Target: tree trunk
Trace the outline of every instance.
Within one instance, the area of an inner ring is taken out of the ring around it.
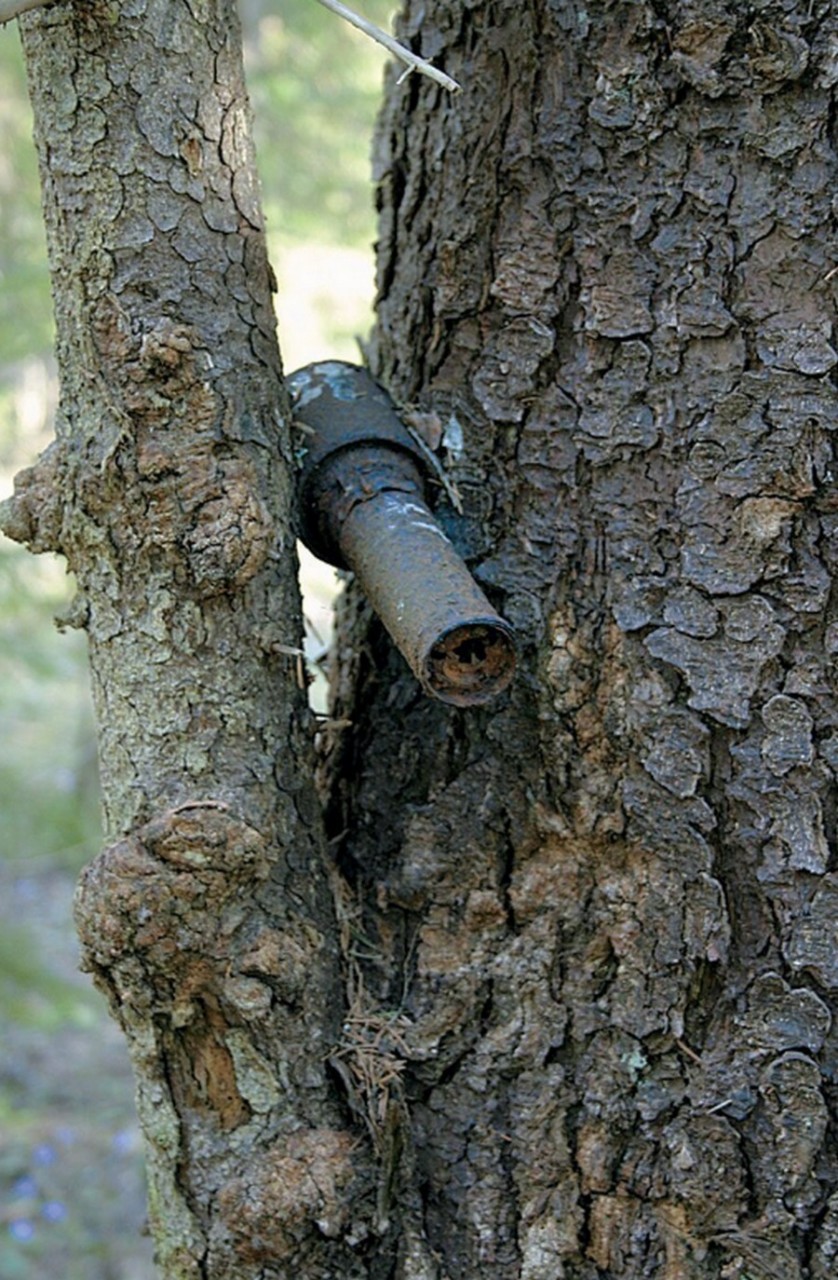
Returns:
[[[362,971],[366,998],[405,1017],[402,1276],[519,1280],[834,1276],[838,1262],[837,1034],[830,1026],[838,982],[834,770],[838,765],[833,669],[838,630],[829,584],[836,565],[832,434],[838,424],[835,346],[835,4],[518,1],[408,3],[402,34],[466,86],[453,100],[418,78],[389,94],[376,149],[381,232],[374,372],[437,431],[465,513],[438,507],[488,592],[519,630],[522,666],[511,696],[494,710],[460,712],[429,704],[356,602],[345,608],[355,668],[337,673],[338,715],[353,721],[331,759],[330,829],[364,915]]]
[[[56,443],[18,482],[4,521],[8,532],[39,550],[61,550],[78,579],[79,595],[70,623],[87,627],[99,736],[107,847],[82,877],[76,911],[86,962],[129,1038],[148,1159],[150,1215],[161,1273],[168,1280],[243,1280],[268,1274],[321,1275],[355,1265],[340,1231],[363,1179],[364,1158],[327,1080],[325,1057],[339,1030],[341,1009],[336,929],[323,856],[323,830],[313,783],[313,732],[297,672],[301,627],[290,516],[289,445],[235,6],[126,0],[121,6],[58,3],[22,23],[40,156],[57,325],[61,399]]]
[[[117,10],[61,3],[26,22],[54,272],[63,390],[58,444],[21,482],[5,524],[36,548],[61,547],[79,578],[99,706],[110,844],[81,884],[79,919],[89,961],[133,1043],[162,1276],[216,1280],[474,1280],[829,1280],[838,1260],[837,1032],[836,705],[830,680],[838,630],[829,590],[836,554],[832,432],[838,423],[834,348],[835,4],[721,0],[408,0],[403,36],[465,85],[455,99],[418,77],[390,87],[377,145],[381,229],[374,371],[434,437],[463,501],[460,515],[440,493],[436,512],[520,637],[519,678],[494,708],[460,711],[427,700],[354,589],[345,598],[333,685],[337,723],[321,761],[334,896],[330,906],[304,716],[292,676],[298,621],[290,552],[283,405],[231,7],[131,1]]]

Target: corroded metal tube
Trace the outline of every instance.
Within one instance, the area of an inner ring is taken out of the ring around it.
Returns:
[[[461,707],[486,702],[507,687],[514,673],[515,651],[512,627],[495,612],[424,501],[425,458],[400,420],[390,399],[363,368],[331,360],[308,366],[288,378],[295,419],[301,433],[299,495],[301,538],[315,555],[339,567],[352,568],[367,598],[426,691],[444,701]]]

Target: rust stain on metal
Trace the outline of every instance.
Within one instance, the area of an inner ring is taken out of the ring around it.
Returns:
[[[426,691],[445,702],[464,707],[489,701],[508,686],[515,671],[515,648],[512,627],[495,611],[431,513],[423,497],[427,460],[398,416],[390,398],[361,367],[328,360],[302,368],[288,379],[296,421],[303,428],[299,488],[301,538],[315,555],[339,567],[350,568],[396,644]]]

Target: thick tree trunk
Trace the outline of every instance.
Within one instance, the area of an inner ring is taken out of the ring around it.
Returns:
[[[410,1],[402,31],[466,87],[454,100],[419,79],[389,96],[377,148],[381,227],[375,373],[438,430],[466,512],[448,523],[484,585],[521,633],[522,670],[512,693],[496,710],[458,712],[428,703],[365,611],[347,602],[343,649],[358,655],[337,674],[338,713],[353,722],[331,757],[331,831],[364,918],[361,970],[366,1000],[401,1012],[407,1067],[402,1079],[402,1276],[513,1279],[833,1277],[838,1263],[837,1035],[830,1025],[837,987],[834,772],[838,759],[832,661],[838,629],[829,587],[836,560],[832,434],[838,425],[835,373],[836,5],[829,3],[578,3],[574,0]]]

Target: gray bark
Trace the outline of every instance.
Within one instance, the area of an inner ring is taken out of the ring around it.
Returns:
[[[326,1079],[326,1049],[338,1034],[341,1005],[335,919],[323,856],[323,830],[312,780],[313,730],[297,674],[301,625],[290,514],[289,443],[235,6],[148,1],[115,7],[59,3],[23,22],[54,288],[61,397],[56,443],[18,482],[4,526],[35,549],[63,551],[79,583],[72,621],[87,628],[98,727],[107,847],[81,877],[76,912],[86,962],[129,1038],[148,1159],[151,1222],[161,1273],[168,1279],[263,1276],[265,1262],[315,1276],[325,1251],[339,1263],[348,1246],[331,1244],[363,1183],[364,1158]]]
[[[331,821],[377,957],[362,963],[367,991],[409,1018],[403,1112],[409,1228],[401,1274],[499,1278],[790,1277],[834,1275],[838,1249],[835,904],[834,490],[835,372],[835,5],[826,4],[516,2],[407,4],[402,35],[466,86],[453,101],[421,82],[389,98],[376,148],[381,221],[375,373],[436,425],[467,512],[448,523],[494,601],[520,629],[523,666],[510,698],[494,712],[452,713],[421,700],[374,623],[347,607],[356,671],[337,673],[338,713],[353,721],[332,761]]]
[[[828,1280],[838,1258],[835,789],[836,750],[833,437],[837,422],[834,239],[836,47],[834,2],[408,0],[401,35],[465,85],[455,99],[420,78],[389,90],[377,145],[380,298],[371,358],[377,376],[423,420],[464,500],[461,517],[439,495],[437,513],[521,638],[521,672],[493,709],[457,711],[426,700],[356,591],[345,597],[333,684],[337,730],[320,756],[334,905],[329,906],[304,714],[285,652],[298,635],[288,536],[282,400],[231,12],[150,1],[104,12],[62,5],[26,22],[56,291],[63,393],[58,445],[21,482],[5,524],[36,548],[61,547],[79,577],[100,712],[111,845],[82,881],[79,916],[88,959],[132,1040],[152,1178],[152,1212],[164,1276],[539,1280]]]

